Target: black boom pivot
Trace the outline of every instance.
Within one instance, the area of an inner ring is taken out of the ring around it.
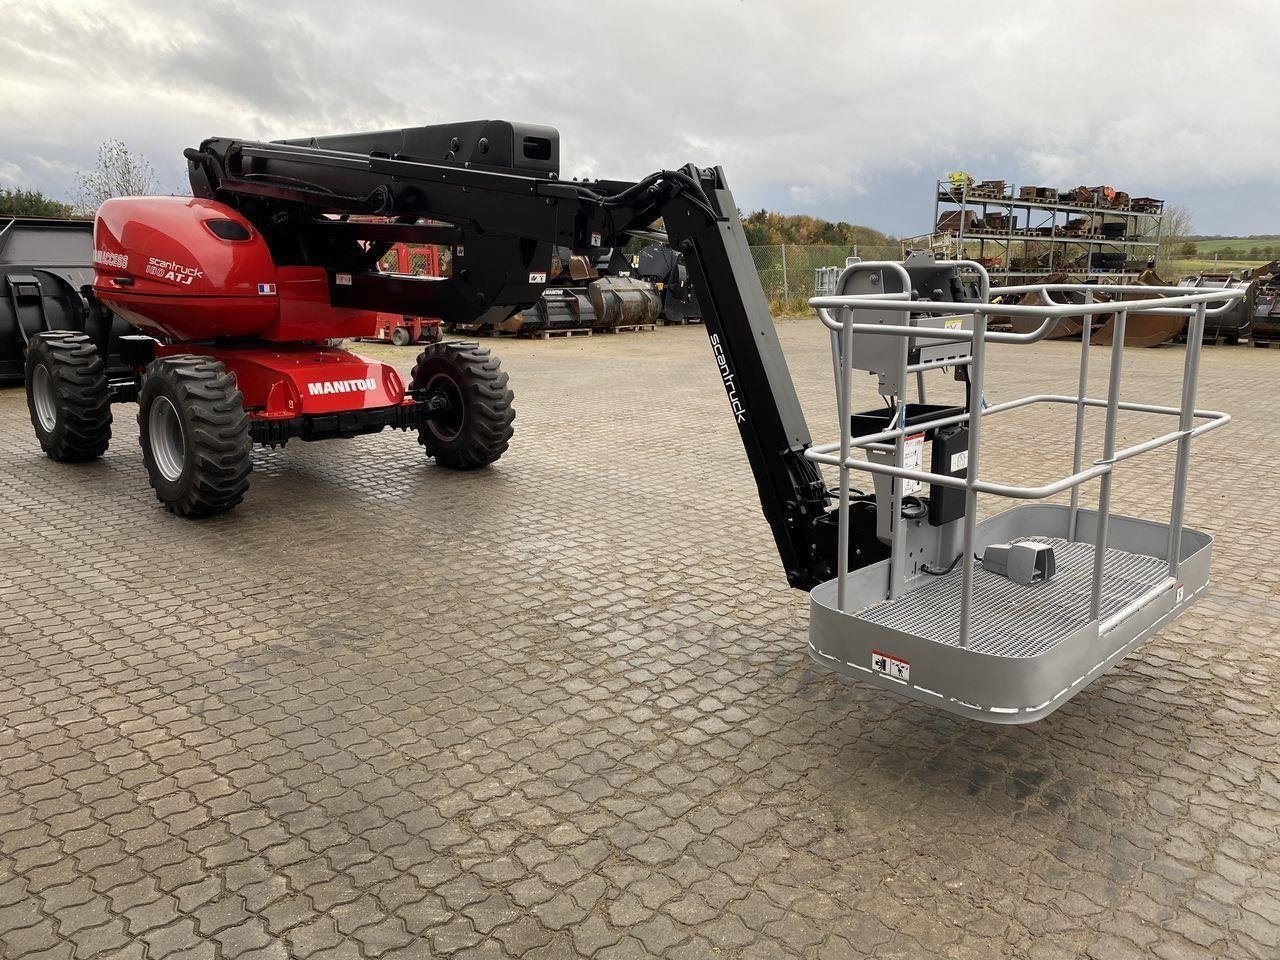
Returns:
[[[456,325],[503,318],[534,303],[546,284],[554,246],[579,250],[621,244],[629,234],[648,235],[660,219],[672,244],[684,255],[722,379],[790,585],[806,590],[835,575],[836,537],[830,499],[817,467],[803,456],[811,440],[733,200],[720,168],[661,171],[636,182],[559,180],[559,134],[549,127],[500,121],[472,122],[268,143],[213,138],[186,152],[194,194],[233,205],[262,232],[278,265],[324,266],[332,305],[438,317]],[[375,268],[380,257],[395,242],[442,244],[452,248],[452,276],[441,279],[382,274]]]

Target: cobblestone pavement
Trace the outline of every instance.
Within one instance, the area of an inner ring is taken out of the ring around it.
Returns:
[[[1280,453],[1280,354],[1244,347],[1207,350],[1201,404],[1238,415],[1196,448],[1188,521],[1218,535],[1213,594],[1043,723],[1013,730],[967,723],[835,677],[806,658],[806,597],[786,589],[701,329],[561,342],[495,342],[518,390],[517,442],[494,470],[457,476],[424,463],[413,437],[398,434],[256,454],[252,493],[234,515],[193,524],[164,513],[146,485],[132,408],[119,408],[114,447],[100,464],[56,465],[38,453],[20,390],[0,390],[0,956],[18,958],[668,957],[1273,958],[1280,956],[1280,793],[1276,466]],[[1070,462],[1051,414],[1024,412],[989,430],[986,464],[1003,479],[1049,479]],[[1074,347],[993,348],[992,398],[1073,386]],[[829,359],[815,323],[794,321],[781,329],[816,435],[833,437]],[[1133,351],[1126,376],[1137,397],[1174,400],[1183,350]],[[1170,456],[1161,455],[1145,477],[1130,467],[1116,483],[1119,508],[1167,510]],[[407,368],[411,354],[372,348]]]

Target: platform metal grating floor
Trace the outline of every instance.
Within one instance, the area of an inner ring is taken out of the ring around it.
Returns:
[[[1044,652],[1088,621],[1094,548],[1091,544],[1070,542],[1057,538],[1021,538],[1047,543],[1055,549],[1056,575],[1047,583],[1025,586],[976,566],[970,650],[1007,657],[1032,657]],[[905,596],[864,609],[857,615],[859,619],[951,646],[957,646],[962,574],[959,565],[949,574],[935,578]],[[1107,551],[1101,608],[1103,619],[1125,606],[1165,579],[1169,568],[1163,559],[1112,549]]]

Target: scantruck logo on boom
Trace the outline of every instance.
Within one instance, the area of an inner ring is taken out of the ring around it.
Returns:
[[[746,423],[746,411],[738,396],[734,373],[730,368],[722,343],[718,334],[712,334],[711,339],[714,354],[728,397],[732,411],[738,424]]]

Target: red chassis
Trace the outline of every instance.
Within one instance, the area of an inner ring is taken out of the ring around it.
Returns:
[[[100,209],[95,229],[95,297],[157,340],[154,357],[188,356],[193,353],[219,362],[235,379],[255,442],[277,444],[295,436],[308,439],[373,432],[384,427],[414,428],[440,403],[420,407],[394,367],[324,343],[332,339],[373,337],[380,323],[377,312],[331,306],[328,273],[320,267],[276,267],[261,235],[233,209],[213,201],[183,198],[130,198],[107,201]]]
[[[137,398],[140,439],[149,480],[162,504],[182,516],[204,516],[225,512],[239,503],[248,489],[253,443],[280,445],[291,439],[316,440],[374,433],[387,427],[416,430],[427,455],[444,467],[470,470],[496,462],[508,447],[514,414],[507,376],[487,350],[469,342],[429,343],[418,357],[408,385],[394,367],[330,345],[333,340],[374,336],[380,317],[375,311],[334,305],[353,274],[311,265],[277,265],[263,233],[235,209],[207,198],[115,198],[101,205],[95,225],[92,309],[107,310],[131,322],[143,335],[121,337],[120,354],[133,369],[132,376],[108,381],[105,366],[94,344],[82,333],[55,329],[32,338],[25,357],[28,403],[37,437],[47,455],[59,461],[88,461],[105,453],[111,436],[111,403]],[[281,249],[298,264],[312,261],[286,245]]]

